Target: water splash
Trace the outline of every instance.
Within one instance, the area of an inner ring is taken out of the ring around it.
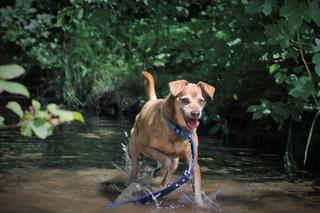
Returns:
[[[128,149],[128,133],[124,130],[124,135],[126,139],[121,145],[123,154],[122,155],[122,159],[121,164],[117,164],[113,162],[112,161],[112,165],[126,177],[126,182],[125,180],[124,187],[126,187],[122,190],[119,190],[121,193],[116,200],[117,202],[121,202],[134,199],[138,197],[144,196],[147,195],[152,194],[152,192],[149,187],[153,169],[151,167],[144,165],[144,162],[138,162],[139,169],[139,173],[138,175],[139,179],[138,182],[132,183],[130,183],[129,179],[131,171],[131,160],[129,156]],[[153,196],[153,200],[156,208],[160,208],[161,203],[157,198],[156,196]]]
[[[161,205],[161,200],[160,202],[157,198],[161,195],[160,194],[156,195],[157,196],[153,195],[153,192],[147,188],[146,187],[147,192],[152,196],[152,199],[154,203],[156,208],[159,209]]]
[[[221,192],[221,190],[219,190],[215,192],[212,192],[210,196],[209,196],[202,191],[202,196],[204,204],[204,208],[211,212],[215,212],[220,213],[221,211],[221,209],[216,199],[217,197]],[[177,202],[182,204],[183,206],[181,206],[182,208],[184,205],[193,206],[196,204],[195,199],[193,194],[189,194],[183,193],[180,197],[180,198]]]
[[[123,165],[119,165],[113,162],[112,163],[113,166],[118,170],[125,175],[128,180],[130,175],[131,169],[131,160],[129,156],[128,149],[128,144],[127,146],[129,140],[128,139],[129,137],[127,132],[125,131],[123,132],[126,139],[123,144],[122,142],[121,144],[123,153],[122,156],[122,162],[124,162],[124,164]]]
[[[129,156],[128,149],[129,138],[128,134],[125,130],[124,132],[123,132],[126,139],[125,139],[124,143],[121,143],[122,151],[123,152],[122,156],[122,160],[120,165],[113,162],[112,163],[113,166],[127,177],[127,184],[129,184],[129,179],[131,171],[131,160]],[[139,174],[138,173],[139,180],[137,181],[143,185],[149,186],[153,175],[154,168],[152,168],[148,165],[145,164],[145,162],[140,160],[138,163],[139,170],[138,168]]]
[[[206,195],[202,190],[202,194],[203,200],[205,204],[209,208],[213,210],[215,210],[215,212],[221,213],[221,209],[218,203],[217,202],[217,197],[220,193],[221,195],[221,190],[219,189],[218,191],[214,192],[211,193],[211,196]]]
[[[121,143],[122,150],[123,152],[122,156],[122,160],[123,164],[119,165],[113,162],[112,163],[115,168],[125,175],[128,181],[126,183],[126,188],[120,192],[122,192],[116,200],[121,201],[131,200],[145,195],[153,195],[152,191],[150,186],[153,178],[153,173],[154,169],[149,166],[145,165],[145,163],[141,161],[138,162],[139,169],[139,173],[138,175],[139,179],[137,183],[133,183],[129,184],[129,180],[131,169],[131,160],[129,156],[128,149],[128,133],[124,130],[124,135],[126,139],[124,143]],[[152,202],[156,208],[152,210],[153,213],[161,211],[161,209],[165,209],[170,210],[180,208],[187,206],[194,206],[196,203],[193,194],[182,193],[179,199],[174,203],[164,203],[156,198],[158,196],[152,196],[153,202]],[[217,198],[221,193],[220,189],[207,195],[203,192],[202,193],[203,200],[206,208],[212,212],[216,212],[220,213],[221,209],[217,202]]]

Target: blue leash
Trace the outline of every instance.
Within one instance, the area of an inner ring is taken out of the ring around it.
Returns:
[[[192,178],[191,171],[193,168],[194,159],[196,154],[195,153],[196,148],[195,145],[193,137],[195,132],[194,130],[190,133],[185,131],[182,129],[178,127],[168,119],[164,117],[169,127],[178,135],[186,139],[188,139],[191,146],[191,149],[192,159],[189,163],[189,168],[184,171],[184,175],[173,182],[166,188],[157,192],[152,193],[149,195],[143,196],[139,198],[123,202],[116,202],[108,204],[106,208],[107,210],[131,203],[134,204],[145,204],[156,199],[163,197],[181,186]]]

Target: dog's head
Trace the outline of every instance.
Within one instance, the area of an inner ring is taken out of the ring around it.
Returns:
[[[208,84],[203,82],[199,82],[196,84],[190,83],[185,80],[178,80],[169,83],[170,94],[174,97],[175,103],[175,109],[180,111],[185,122],[188,128],[193,129],[197,128],[199,125],[199,119],[201,118],[203,109],[206,103],[206,98],[208,97],[212,99],[215,91],[214,87]]]

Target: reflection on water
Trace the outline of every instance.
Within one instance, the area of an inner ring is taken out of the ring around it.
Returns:
[[[98,118],[89,118],[84,125],[69,125],[58,129],[52,137],[45,141],[34,138],[21,137],[17,131],[0,130],[0,212],[101,212],[106,204],[117,197],[119,188],[106,188],[103,184],[111,181],[121,183],[125,182],[125,176],[119,170],[115,170],[114,163],[120,166],[123,162],[123,154],[121,143],[127,141],[122,132],[130,129],[130,125],[124,121],[111,121]],[[113,210],[113,212],[161,212],[170,208],[170,212],[211,212],[215,211],[228,212],[319,212],[320,204],[320,188],[317,182],[317,177],[304,174],[288,177],[283,173],[281,165],[281,158],[273,155],[267,155],[257,154],[254,150],[230,148],[220,146],[218,142],[211,139],[200,137],[200,146],[199,161],[202,168],[203,189],[208,197],[216,202],[217,208],[208,210],[200,210],[195,208],[192,202],[192,191],[190,185],[186,185],[163,200],[158,208],[154,205],[144,206],[125,206]],[[178,175],[184,170],[186,165],[181,164],[176,175]],[[147,165],[154,165],[147,159]]]
[[[1,130],[0,144],[1,156],[1,170],[16,167],[22,167],[26,165],[38,166],[44,168],[62,168],[71,169],[92,167],[101,168],[112,168],[112,161],[120,160],[122,152],[119,144],[125,140],[122,132],[130,128],[126,122],[114,121],[110,121],[97,118],[92,118],[86,121],[85,125],[78,124],[66,125],[56,130],[54,135],[45,140],[20,136],[18,132],[14,132],[10,130]]]

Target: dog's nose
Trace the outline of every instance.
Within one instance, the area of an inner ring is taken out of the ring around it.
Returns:
[[[192,111],[191,114],[193,118],[198,118],[200,116],[200,112],[196,111]]]

